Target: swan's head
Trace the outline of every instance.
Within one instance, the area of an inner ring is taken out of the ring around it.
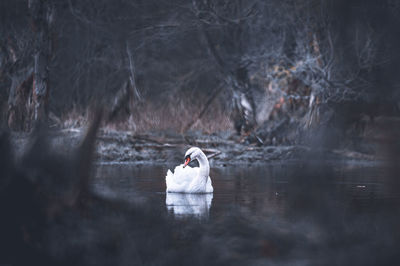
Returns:
[[[185,154],[185,159],[183,167],[185,167],[192,161],[196,159],[203,153],[200,148],[196,147],[191,147]]]

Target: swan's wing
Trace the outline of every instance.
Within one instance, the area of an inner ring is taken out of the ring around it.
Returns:
[[[186,187],[186,183],[181,183],[177,182],[175,175],[169,170],[167,171],[166,180],[166,192],[180,192]]]
[[[213,188],[211,179],[212,178],[208,177],[206,185],[206,193],[211,193],[213,192]]]
[[[167,190],[168,192],[168,188],[173,186],[174,184],[174,176],[173,178],[174,174],[171,172],[172,171],[168,169],[166,177],[166,184]]]
[[[198,172],[198,168],[192,168],[188,166],[184,168],[183,167],[183,163],[182,165],[176,166],[173,174],[169,169],[167,172],[166,180],[167,192],[186,192],[186,191],[193,179],[197,176]]]
[[[184,168],[183,169],[183,164],[176,166],[174,170],[174,178],[178,184],[179,183],[185,182],[184,183],[190,182],[198,175],[199,169],[198,167],[193,168],[189,166],[187,166]]]

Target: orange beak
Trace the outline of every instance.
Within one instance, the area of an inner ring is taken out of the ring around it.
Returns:
[[[185,168],[190,162],[190,157],[187,157],[185,160],[183,168]]]

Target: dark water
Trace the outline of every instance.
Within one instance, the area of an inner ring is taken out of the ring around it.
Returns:
[[[169,166],[106,165],[98,165],[92,188],[98,193],[109,198],[121,200],[137,206],[150,204],[164,211],[168,221],[179,224],[180,240],[173,244],[183,253],[178,257],[187,256],[187,246],[191,247],[191,254],[184,258],[187,263],[202,264],[211,264],[280,265],[399,265],[400,213],[400,183],[396,172],[389,167],[332,163],[293,163],[257,166],[230,166],[222,168],[212,168],[210,174],[214,188],[213,195],[201,195],[169,194],[165,193],[165,175]],[[205,260],[199,263],[199,259]]]
[[[283,216],[291,211],[298,211],[299,206],[293,206],[297,204],[307,209],[308,200],[312,206],[320,201],[327,208],[333,204],[338,208],[344,208],[353,207],[355,212],[373,213],[385,207],[398,204],[399,195],[389,178],[385,169],[378,166],[352,165],[326,166],[329,170],[322,168],[305,169],[297,164],[280,164],[248,167],[244,166],[237,166],[211,169],[211,176],[215,192],[211,195],[165,194],[165,176],[168,166],[143,166],[124,164],[98,165],[93,185],[95,192],[108,197],[139,204],[149,200],[154,204],[165,206],[165,210],[177,218],[183,216],[191,216],[199,218],[217,219],[233,209],[241,209],[249,216],[261,216],[271,214]]]

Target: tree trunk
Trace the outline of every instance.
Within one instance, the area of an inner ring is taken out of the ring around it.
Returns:
[[[322,96],[317,94],[314,89],[311,89],[309,104],[309,111],[306,120],[305,128],[310,128],[319,125],[321,118],[320,119],[321,114],[320,110],[321,104],[321,97]],[[322,56],[320,50],[318,35],[315,33],[310,32],[309,35],[310,42],[309,43],[310,47],[313,54],[317,59],[316,63],[317,63],[318,67],[322,68],[323,66]]]
[[[29,0],[29,7],[31,14],[31,18],[32,28],[35,34],[34,47],[34,52],[33,59],[34,57],[33,84],[32,96],[31,119],[35,122],[42,122],[46,121],[48,110],[49,82],[49,65],[52,47],[51,34],[51,27],[53,16],[53,9],[51,4],[51,0]]]
[[[223,76],[226,84],[232,89],[233,103],[233,108],[232,117],[236,131],[239,135],[243,133],[247,134],[253,130],[256,126],[255,111],[255,104],[252,93],[250,81],[247,68],[249,65],[236,59],[236,65],[229,64],[224,60],[213,42],[211,34],[207,30],[206,25],[200,14],[202,9],[207,10],[210,8],[207,4],[197,0],[193,0],[193,6],[197,12],[197,16],[199,20],[202,33],[206,42],[208,51],[215,61]],[[235,53],[239,59],[243,53],[242,48],[242,25],[240,24],[230,25],[226,31],[233,44]],[[236,1],[236,12],[239,13],[241,6],[241,1]],[[238,18],[240,16],[236,14]]]
[[[15,44],[10,37],[8,38],[7,43],[3,49],[5,54],[4,67],[6,75],[10,77],[11,81],[7,103],[7,111],[6,120],[9,128],[18,131],[25,131],[30,129],[30,108],[33,79],[33,71],[29,61],[28,63],[27,61],[17,53]]]
[[[29,105],[30,94],[33,82],[33,74],[31,73],[26,79],[14,76],[11,84],[10,93],[8,101],[8,114],[7,112],[8,125],[10,129],[18,131],[25,131],[30,128]]]

